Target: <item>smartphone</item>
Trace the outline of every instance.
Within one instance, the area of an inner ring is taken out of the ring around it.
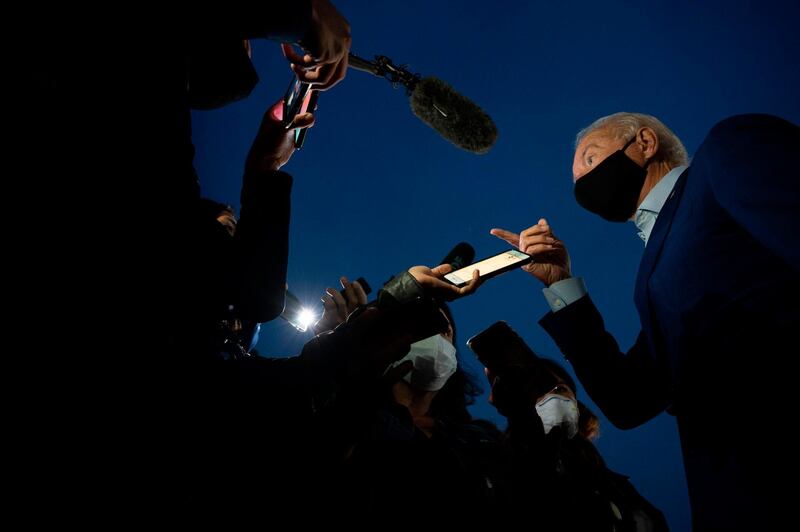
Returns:
[[[501,373],[506,367],[516,365],[535,365],[540,361],[539,357],[511,327],[504,321],[498,321],[483,331],[474,336],[467,341],[468,347],[473,351],[484,366],[495,374]]]
[[[503,273],[522,266],[531,262],[533,258],[527,254],[513,248],[445,275],[444,279],[453,284],[459,287],[463,286],[469,282],[472,278],[472,272],[477,268],[480,272],[480,279],[486,279],[491,278]]]
[[[315,111],[318,97],[318,91],[312,89],[311,84],[300,81],[294,76],[284,97],[283,106],[283,125],[288,126],[297,115]],[[294,141],[295,149],[300,149],[303,145],[308,128],[298,129],[293,132],[295,136]]]
[[[545,363],[505,321],[498,321],[480,333],[468,340],[467,344],[476,355],[479,360],[489,371],[490,384],[494,387],[498,378],[506,379],[510,378],[512,383],[524,383],[525,389],[529,391],[532,397],[538,397],[546,393],[558,384],[558,380],[548,368]]]

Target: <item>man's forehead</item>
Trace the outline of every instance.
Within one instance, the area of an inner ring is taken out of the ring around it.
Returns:
[[[608,128],[599,128],[592,131],[585,136],[581,141],[581,145],[585,145],[592,142],[597,142],[599,143],[605,141],[612,140],[613,136]]]
[[[594,130],[583,137],[575,150],[575,156],[580,157],[591,147],[599,147],[601,148],[606,146],[613,141],[613,136],[608,129],[603,128]]]

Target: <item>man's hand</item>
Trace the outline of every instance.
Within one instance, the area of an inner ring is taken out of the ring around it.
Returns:
[[[332,87],[346,76],[348,61],[348,56],[352,41],[348,22],[328,0],[312,0],[312,13],[311,28],[300,44],[308,53],[301,56],[287,43],[282,44],[283,53],[290,63],[299,80],[313,84],[315,90],[325,90]]]
[[[312,113],[298,114],[287,128],[282,125],[283,113],[283,101],[281,100],[272,106],[264,115],[257,135],[252,145],[246,161],[246,171],[251,172],[262,173],[278,170],[288,162],[295,150],[294,145],[294,130],[314,126],[314,117]]]
[[[324,309],[322,318],[314,325],[314,333],[319,334],[326,331],[332,330],[341,323],[346,320],[348,315],[353,312],[356,308],[367,303],[367,296],[362,286],[357,282],[350,283],[346,277],[341,277],[340,282],[343,289],[341,292],[332,288],[326,288],[326,294],[322,299]]]
[[[493,235],[502,239],[523,252],[533,256],[535,260],[522,268],[547,286],[564,279],[571,278],[571,268],[569,256],[566,248],[562,242],[556,238],[546,220],[541,218],[538,223],[519,234],[503,229],[495,228],[489,232]]]
[[[452,270],[451,264],[443,264],[432,269],[426,266],[414,266],[408,270],[409,272],[428,294],[437,298],[447,300],[451,300],[474,293],[480,285],[479,273],[476,268],[473,272],[472,278],[467,284],[460,288],[441,279],[441,278]]]

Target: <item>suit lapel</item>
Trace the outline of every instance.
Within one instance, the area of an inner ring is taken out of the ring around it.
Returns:
[[[651,304],[647,284],[661,254],[665,240],[670,230],[674,217],[685,187],[687,177],[690,169],[686,169],[677,180],[667,200],[660,211],[644,252],[638,273],[635,288],[635,299],[639,312],[643,331],[650,336],[653,331],[652,324],[653,319]]]

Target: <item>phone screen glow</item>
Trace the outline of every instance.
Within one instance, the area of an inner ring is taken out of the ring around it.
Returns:
[[[472,279],[472,272],[478,268],[481,277],[483,277],[514,264],[519,263],[529,259],[529,255],[516,250],[510,250],[488,258],[455,271],[446,275],[445,278],[456,284],[460,284],[465,283]]]

